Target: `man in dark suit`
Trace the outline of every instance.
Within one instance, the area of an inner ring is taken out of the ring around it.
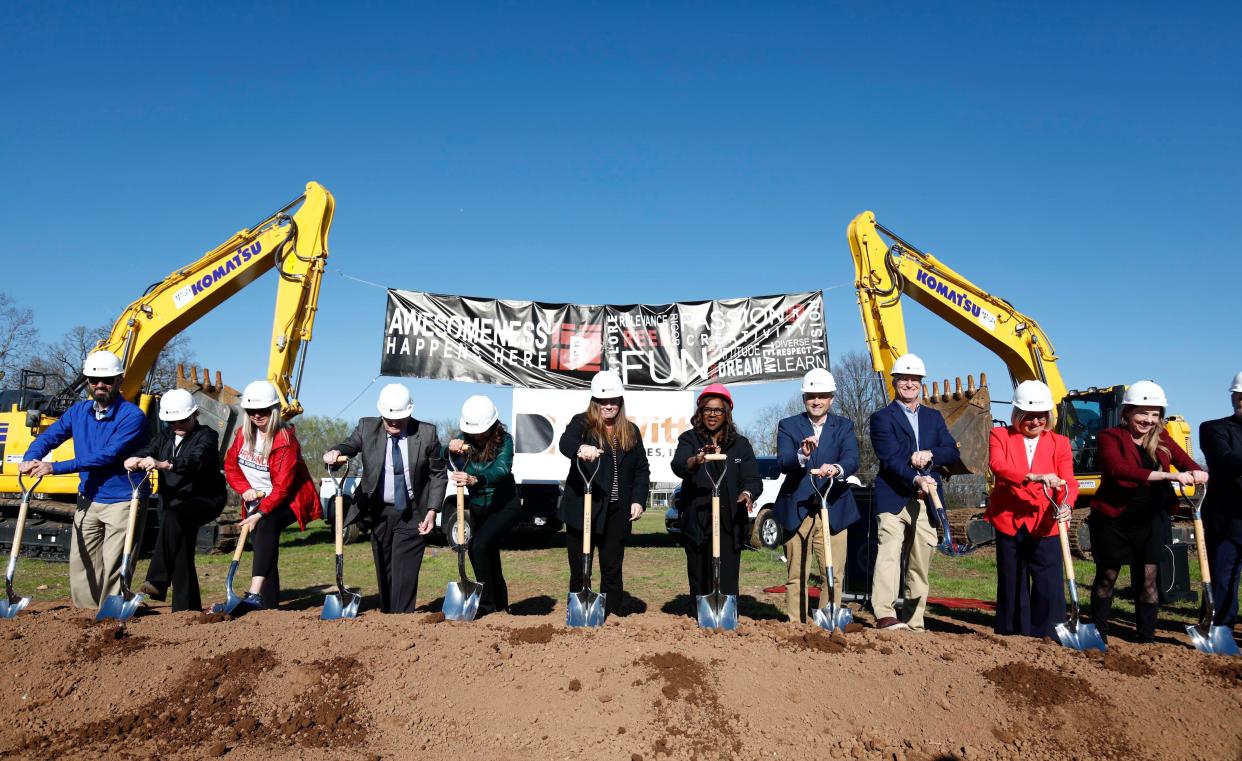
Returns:
[[[426,544],[426,536],[434,529],[436,515],[444,501],[447,479],[441,447],[434,425],[411,418],[412,402],[408,390],[400,384],[390,384],[381,391],[377,405],[381,417],[363,417],[346,440],[323,455],[325,463],[334,463],[340,455],[352,458],[361,453],[363,469],[361,481],[354,493],[347,523],[360,519],[370,526],[373,554],[383,613],[413,613],[416,607],[418,579]]]
[[[786,588],[786,610],[790,620],[804,623],[808,621],[807,581],[811,565],[810,556],[814,554],[819,570],[827,577],[823,539],[821,501],[808,476],[808,471],[820,478],[838,479],[828,494],[830,538],[833,562],[833,600],[840,605],[847,550],[847,527],[858,520],[859,514],[852,492],[843,480],[857,471],[859,459],[853,424],[848,418],[830,414],[836,391],[835,379],[827,369],[814,368],[804,376],[801,389],[805,412],[779,420],[777,433],[778,465],[785,475],[775,503],[774,511],[786,534],[785,553],[788,565]],[[826,608],[830,598],[826,589],[820,595],[820,609]]]
[[[939,412],[921,405],[922,381],[926,373],[922,360],[911,353],[897,358],[891,374],[895,400],[870,416],[870,436],[879,464],[873,503],[877,526],[878,548],[872,583],[872,603],[877,628],[923,630],[931,555],[938,538],[930,500],[925,497],[935,488],[943,496],[940,476],[934,469],[961,461],[958,447]],[[906,592],[902,620],[896,617],[894,604],[899,595],[899,578],[903,556],[907,563],[905,582]]]
[[[1208,491],[1202,512],[1212,580],[1213,594],[1217,606],[1213,623],[1233,629],[1237,621],[1239,577],[1242,573],[1242,371],[1234,377],[1230,390],[1233,412],[1231,416],[1202,423],[1200,429],[1200,443],[1211,478],[1212,488]]]

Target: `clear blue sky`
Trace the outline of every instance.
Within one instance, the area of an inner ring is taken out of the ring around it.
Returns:
[[[1068,384],[1081,387],[1155,378],[1192,423],[1228,413],[1227,380],[1242,367],[1237,330],[1242,157],[1242,57],[1236,36],[1242,16],[1236,3],[969,4],[692,3],[445,4],[442,9],[304,2],[293,4],[7,4],[0,27],[0,178],[1,289],[36,311],[44,338],[53,339],[75,324],[109,322],[148,285],[294,197],[310,178],[324,183],[337,197],[329,270],[301,397],[312,414],[368,415],[379,383],[351,406],[346,405],[378,372],[385,295],[340,273],[403,289],[580,303],[653,302],[825,289],[832,356],[863,348],[844,227],[862,210],[1041,321],[1055,343]],[[271,274],[190,330],[197,357],[238,387],[263,371],[275,284]],[[986,370],[1003,399],[1006,373],[994,357],[912,303],[907,309],[912,344],[936,378]],[[478,386],[410,380],[420,416],[448,418]],[[796,393],[794,383],[739,388],[739,418]],[[506,409],[508,390],[484,386]]]

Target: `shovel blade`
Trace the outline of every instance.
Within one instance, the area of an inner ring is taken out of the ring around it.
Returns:
[[[7,599],[0,599],[0,618],[7,619],[12,619],[32,601],[31,597],[14,597]]]
[[[813,619],[815,624],[826,631],[831,632],[835,630],[844,633],[847,625],[853,621],[852,612],[844,606],[838,607],[834,605],[827,608],[815,609],[813,613]]]
[[[1060,644],[1065,647],[1079,651],[1092,650],[1097,650],[1102,653],[1107,651],[1107,647],[1095,624],[1078,623],[1077,627],[1072,627],[1068,622],[1055,625],[1055,633]]]
[[[1216,626],[1202,627],[1198,625],[1187,625],[1186,630],[1195,648],[1203,653],[1220,655],[1237,656],[1241,654],[1231,630],[1223,626]]]
[[[710,594],[697,596],[697,613],[698,623],[701,628],[717,629],[730,631],[736,629],[738,624],[737,603],[737,596],[722,594],[718,591]]]
[[[475,618],[480,601],[483,584],[478,582],[464,581],[448,582],[446,590],[442,611],[447,620],[462,621],[471,621]]]
[[[123,594],[109,595],[102,603],[96,617],[96,621],[113,620],[121,622],[126,621],[136,613],[145,595],[132,593],[128,599]]]
[[[605,604],[606,600],[606,594],[593,592],[587,588],[579,592],[569,594],[567,602],[567,612],[566,625],[572,627],[602,627],[606,616]]]

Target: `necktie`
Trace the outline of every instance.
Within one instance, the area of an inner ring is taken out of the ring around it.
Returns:
[[[399,444],[400,436],[392,436],[390,439],[392,450],[394,511],[399,515],[404,515],[409,506],[405,475],[405,467]]]

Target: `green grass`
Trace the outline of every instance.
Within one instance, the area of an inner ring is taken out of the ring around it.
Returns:
[[[625,574],[626,591],[646,604],[649,610],[684,610],[687,594],[684,555],[676,541],[665,532],[662,511],[650,509],[637,524],[626,553]],[[540,538],[520,537],[512,548],[503,551],[503,561],[512,604],[524,600],[530,613],[549,610],[565,596],[567,581],[565,535]],[[322,604],[323,595],[334,583],[334,561],[331,530],[320,521],[303,533],[293,527],[282,536],[280,565],[286,603],[296,607],[316,607]],[[995,599],[995,558],[987,547],[969,556],[953,558],[937,554],[931,562],[931,595],[991,600]],[[785,583],[785,564],[771,551],[747,552],[743,555],[741,613],[755,617],[769,617],[783,613],[783,595],[765,594],[762,589]],[[22,558],[16,574],[17,591],[43,601],[68,599],[67,564]],[[457,578],[457,554],[444,546],[429,546],[421,572],[419,596],[420,604],[432,603],[441,596],[447,583]],[[348,586],[367,596],[377,594],[369,542],[362,542],[345,546],[345,579]],[[198,555],[196,561],[205,605],[223,599],[224,578],[232,555]],[[1160,616],[1172,622],[1191,622],[1197,619],[1197,604],[1186,602],[1164,607]],[[1082,606],[1085,610],[1094,564],[1076,560]],[[934,614],[977,621],[990,620],[990,613],[933,609]],[[249,582],[250,555],[246,552],[234,585],[241,591]],[[1118,595],[1115,608],[1124,617],[1132,617],[1133,605]],[[1198,589],[1198,562],[1192,555],[1190,575]],[[144,579],[147,560],[138,563],[135,579]],[[1118,590],[1129,586],[1128,569],[1123,569]]]

